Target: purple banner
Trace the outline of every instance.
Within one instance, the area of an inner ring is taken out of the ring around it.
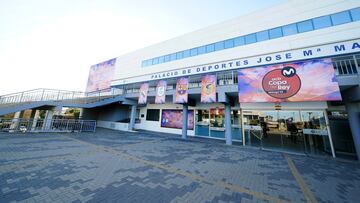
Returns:
[[[204,103],[212,103],[216,102],[216,75],[206,75],[202,77],[201,86],[201,102]]]
[[[162,112],[161,123],[161,127],[171,128],[182,129],[182,118],[183,112],[182,110],[170,109],[163,109]],[[194,112],[193,110],[189,110],[188,113],[188,130],[193,130],[194,128]]]
[[[175,103],[181,103],[179,104],[187,103],[188,101],[188,79],[187,77],[183,77],[178,79],[177,78],[176,91]]]
[[[165,102],[166,93],[167,83],[165,80],[159,80],[161,81],[157,81],[156,93],[155,102],[157,104],[164,104]]]
[[[139,93],[138,105],[139,104],[146,104],[147,102],[147,97],[149,84],[147,83],[143,83],[140,88]]]

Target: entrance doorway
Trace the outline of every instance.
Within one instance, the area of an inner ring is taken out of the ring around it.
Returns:
[[[287,111],[283,110],[269,111],[255,111],[243,111],[243,116],[245,139],[246,145],[257,146],[265,149],[280,150],[290,152],[314,154],[331,154],[331,148],[327,129],[325,116],[323,111]]]
[[[224,108],[211,108],[209,109],[202,109],[196,110],[196,115],[195,136],[206,137],[220,139],[225,139],[225,113]],[[232,140],[242,142],[242,138],[241,119],[241,114],[240,110],[231,110],[231,118]]]

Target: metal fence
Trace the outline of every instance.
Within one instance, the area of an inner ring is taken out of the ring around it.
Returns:
[[[48,119],[50,120],[42,119],[0,119],[0,132],[58,132],[95,132],[96,128],[96,120],[86,120],[64,119]]]

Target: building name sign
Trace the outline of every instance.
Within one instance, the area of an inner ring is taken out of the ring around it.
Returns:
[[[144,75],[136,77],[129,78],[121,80],[117,80],[113,81],[112,85],[121,85],[154,80],[165,79],[184,76],[221,71],[243,68],[256,67],[264,65],[294,61],[308,59],[324,57],[353,53],[360,51],[360,39],[348,41],[317,46],[277,53],[233,60],[226,61],[204,65],[185,68],[175,70],[156,73]]]

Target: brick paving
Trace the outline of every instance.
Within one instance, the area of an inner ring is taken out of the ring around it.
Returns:
[[[360,202],[360,163],[355,161],[347,161],[325,157],[311,157],[295,155],[286,155],[282,153],[263,151],[257,149],[239,146],[228,146],[224,144],[204,139],[193,139],[183,140],[177,135],[149,132],[124,132],[102,129],[98,129],[96,133],[60,134],[0,134],[0,202],[155,202],[312,202]]]

